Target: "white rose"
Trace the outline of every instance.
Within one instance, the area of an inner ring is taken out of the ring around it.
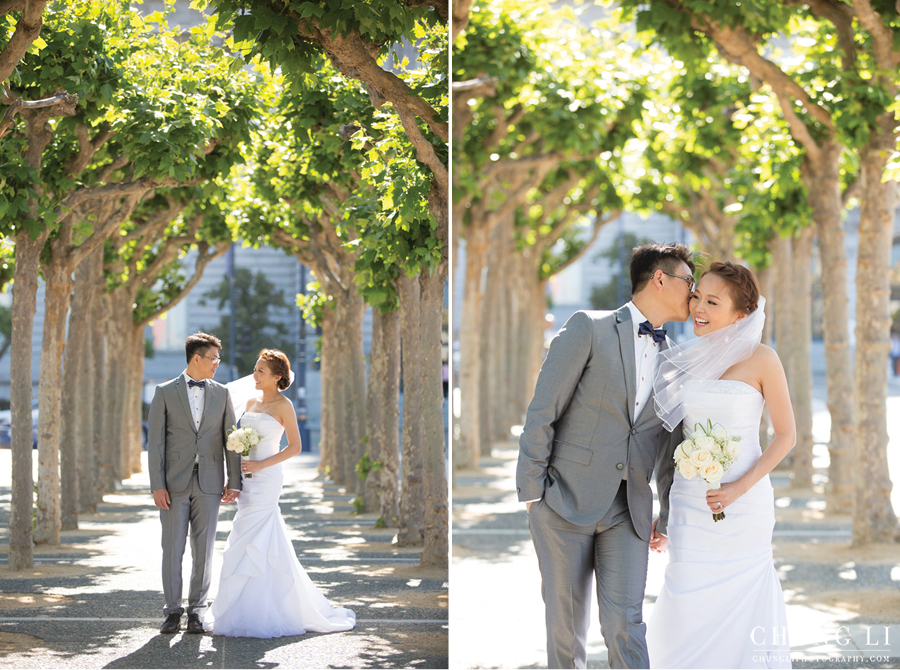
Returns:
[[[735,440],[730,440],[724,445],[723,452],[729,456],[735,458],[739,456],[741,448],[739,442]]]
[[[698,470],[696,466],[695,467],[689,458],[680,462],[678,466],[678,470],[685,478],[690,479],[694,478],[697,474]]]
[[[250,435],[250,444],[251,446],[255,446],[259,443],[259,439],[256,435],[252,435],[251,437]]]
[[[710,451],[715,447],[715,439],[711,437],[705,435],[701,435],[694,438],[695,448],[698,449]]]
[[[712,429],[712,437],[718,441],[724,441],[728,436],[728,431],[721,427]]]
[[[700,449],[690,454],[690,461],[696,468],[701,469],[708,464],[715,461],[712,454],[708,449]]]
[[[709,483],[714,483],[719,481],[724,476],[725,472],[721,464],[714,460],[700,468],[701,477]]]
[[[686,440],[681,443],[676,448],[674,456],[677,461],[680,461],[689,458],[693,448],[692,441]]]

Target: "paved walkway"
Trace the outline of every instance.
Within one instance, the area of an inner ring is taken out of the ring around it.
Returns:
[[[849,516],[825,517],[822,484],[827,466],[828,416],[821,387],[817,389],[815,404],[815,490],[791,491],[786,473],[777,471],[772,476],[776,496],[775,563],[786,597],[793,667],[900,667],[900,545],[881,546],[861,551],[849,547],[851,525]],[[492,457],[483,459],[479,471],[458,471],[453,495],[452,628],[451,668],[546,668],[544,613],[538,568],[523,506],[516,500],[514,479],[518,445],[513,439],[494,446]],[[607,652],[600,632],[595,595],[591,627],[588,636],[588,668],[607,668]],[[651,553],[644,614],[646,620],[661,589],[667,556]],[[892,379],[889,401],[890,435],[900,443],[900,383]],[[900,449],[892,448],[890,467],[894,481],[894,509],[900,510]]]
[[[447,571],[419,568],[419,552],[391,546],[392,530],[373,528],[374,515],[352,516],[351,496],[316,474],[317,455],[302,454],[287,462],[281,508],[300,562],[332,603],[356,610],[358,627],[350,632],[296,636],[265,640],[204,635],[164,635],[157,632],[162,620],[160,525],[145,473],[130,478],[115,495],[107,495],[97,515],[81,518],[79,531],[63,532],[61,548],[36,547],[36,568],[27,574],[10,573],[5,566],[10,484],[10,450],[0,450],[0,521],[3,525],[0,549],[0,668],[247,668],[276,667],[447,668]],[[221,553],[237,506],[228,505],[220,511],[211,597],[217,592]],[[189,574],[189,555],[186,551],[185,583]]]

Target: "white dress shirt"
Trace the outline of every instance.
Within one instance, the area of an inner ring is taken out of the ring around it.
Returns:
[[[187,385],[187,394],[191,411],[192,418],[195,424],[195,429],[199,430],[202,417],[205,398],[205,388],[197,386],[191,387]],[[185,370],[183,374],[186,384],[191,381],[202,381],[192,379]],[[195,463],[199,463],[199,453],[195,457]]]
[[[636,390],[635,405],[632,409],[632,420],[636,421],[641,412],[648,403],[652,390],[653,381],[657,367],[659,347],[659,343],[654,341],[651,335],[638,335],[638,330],[641,323],[648,320],[632,302],[626,303],[632,315],[635,348]]]
[[[653,340],[652,334],[638,335],[640,323],[648,320],[630,300],[626,305],[631,313],[633,326],[636,376],[636,385],[635,404],[632,408],[632,422],[636,422],[640,414],[646,407],[649,402],[658,361],[659,344]],[[627,462],[623,472],[623,479],[627,479]]]

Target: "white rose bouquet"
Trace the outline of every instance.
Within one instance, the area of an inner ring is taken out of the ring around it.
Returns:
[[[251,425],[245,425],[239,429],[234,425],[232,431],[227,440],[226,444],[226,448],[231,451],[238,453],[245,458],[249,455],[251,449],[259,443],[261,436]],[[248,473],[243,476],[246,478],[252,478],[252,473]]]
[[[695,424],[693,435],[685,429],[685,440],[675,449],[674,458],[676,468],[686,479],[692,479],[698,476],[708,483],[708,490],[719,489],[721,479],[729,470],[740,454],[740,436],[729,437],[728,432],[725,428],[708,420],[706,424]],[[713,513],[713,518],[716,522],[725,518],[725,512]]]

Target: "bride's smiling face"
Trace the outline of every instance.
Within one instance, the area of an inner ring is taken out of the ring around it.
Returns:
[[[746,315],[735,309],[727,283],[715,274],[706,274],[699,281],[689,301],[689,307],[695,334],[701,336],[735,323]]]
[[[253,375],[257,389],[277,388],[277,383],[282,378],[278,375],[273,374],[268,364],[263,358],[258,359],[254,368]]]

